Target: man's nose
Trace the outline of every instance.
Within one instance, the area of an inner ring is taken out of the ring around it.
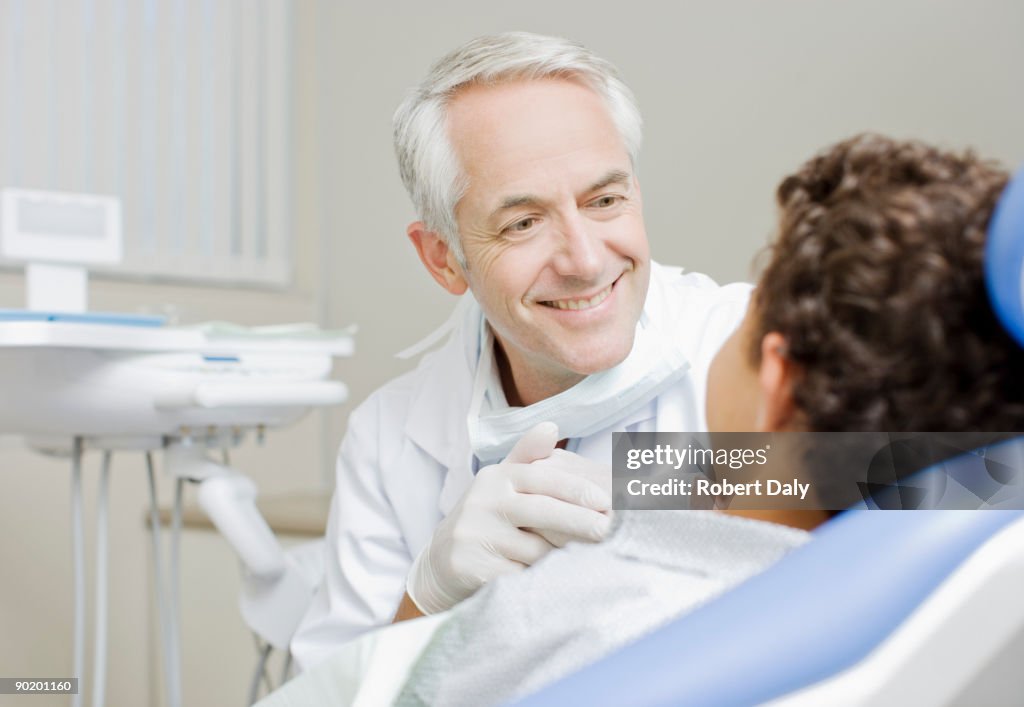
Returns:
[[[599,277],[603,268],[601,253],[602,245],[593,224],[589,224],[578,212],[572,212],[563,218],[561,224],[561,238],[555,261],[555,267],[561,275],[574,277],[583,280],[593,280]]]

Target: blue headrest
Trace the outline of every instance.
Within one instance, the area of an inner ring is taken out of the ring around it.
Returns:
[[[998,203],[989,225],[985,256],[985,271],[989,294],[994,310],[1004,326],[1019,343],[1024,347],[1024,168],[1021,168],[1009,183]]]

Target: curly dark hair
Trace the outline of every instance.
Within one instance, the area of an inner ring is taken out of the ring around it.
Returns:
[[[1024,431],[1024,354],[998,322],[988,300],[983,279],[983,252],[989,218],[1009,176],[1000,166],[970,154],[953,154],[916,141],[899,141],[876,135],[861,135],[828,148],[781,182],[776,194],[781,213],[779,233],[755,295],[759,326],[757,345],[767,332],[780,332],[787,341],[787,357],[800,366],[793,397],[810,430],[819,431]]]

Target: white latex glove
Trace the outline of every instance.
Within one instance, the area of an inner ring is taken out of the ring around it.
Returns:
[[[606,464],[602,464],[577,454],[560,449],[554,449],[550,456],[533,462],[532,466],[543,469],[551,469],[569,473],[579,476],[588,480],[604,490],[608,498],[612,498],[612,467]],[[537,533],[555,547],[564,547],[568,542],[589,540],[554,530],[539,528],[530,528],[533,532]],[[604,512],[610,519],[612,515],[610,507]]]
[[[553,422],[537,424],[520,439],[503,462],[482,468],[463,497],[436,529],[429,543],[417,557],[409,574],[406,587],[408,596],[425,615],[451,608],[494,577],[531,566],[554,547],[539,532],[550,533],[560,540],[565,538],[594,542],[602,539],[609,525],[610,493],[585,475],[557,466],[543,467],[529,462],[550,457],[558,440],[558,428]]]

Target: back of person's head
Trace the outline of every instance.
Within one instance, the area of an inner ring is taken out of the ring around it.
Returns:
[[[511,81],[557,78],[573,80],[585,85],[602,98],[636,170],[642,139],[642,120],[632,93],[621,80],[615,67],[580,44],[561,38],[522,32],[507,32],[476,38],[447,54],[434,64],[425,79],[406,96],[393,117],[394,145],[403,182],[419,215],[429,229],[443,235],[459,260],[463,261],[455,218],[455,208],[466,187],[447,129],[446,108],[461,88],[473,85],[495,85]]]
[[[898,141],[875,135],[861,135],[826,149],[781,183],[776,194],[781,211],[779,231],[755,296],[759,326],[754,342],[769,332],[780,332],[786,340],[786,357],[799,367],[792,397],[808,428],[815,431],[1024,431],[1024,351],[1004,331],[990,306],[984,283],[983,258],[987,224],[1009,176],[998,166],[968,153],[951,153],[919,142]]]

